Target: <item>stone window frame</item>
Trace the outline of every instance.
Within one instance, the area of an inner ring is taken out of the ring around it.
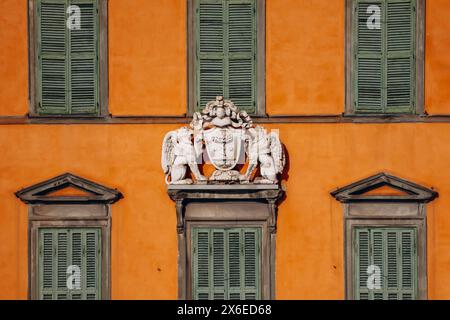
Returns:
[[[399,117],[411,115],[412,114],[367,114],[355,112],[354,108],[353,61],[354,48],[353,37],[353,15],[354,17],[353,5],[355,0],[345,0],[345,87],[345,110],[343,114],[345,116],[371,117],[384,116],[397,116]],[[416,106],[413,115],[426,116],[424,96],[425,94],[425,36],[426,14],[426,0],[417,0],[416,11],[416,48],[415,52],[416,62],[416,86],[415,95]]]
[[[102,255],[101,262],[101,300],[107,300],[111,298],[110,272],[111,240],[111,205],[124,197],[118,190],[111,189],[69,173],[64,174],[56,177],[23,189],[14,194],[28,206],[28,298],[32,300],[38,299],[38,275],[37,271],[38,263],[38,233],[40,228],[101,228]],[[71,187],[86,192],[86,196],[51,196],[52,192],[66,188]]]
[[[266,116],[266,0],[257,0],[257,19],[256,23],[257,35],[257,59],[256,74],[256,110],[255,114],[252,114],[252,117],[265,117]],[[196,71],[196,47],[195,49],[196,37],[195,10],[195,0],[187,0],[187,85],[187,104],[188,102],[187,114],[191,115],[195,112],[195,108],[197,99],[195,75]]]
[[[37,0],[27,0],[28,8],[28,39],[29,55],[28,59],[29,65],[29,111],[28,116],[32,118],[85,118],[89,119],[102,118],[109,116],[109,85],[108,36],[108,0],[98,0],[98,13],[99,17],[98,26],[98,51],[99,79],[98,86],[99,94],[98,98],[99,106],[98,114],[92,115],[73,115],[69,114],[61,115],[41,115],[38,111],[37,101],[38,85],[36,69],[38,52],[37,49],[37,37],[38,29],[37,25],[36,4]]]
[[[331,192],[331,195],[343,204],[344,212],[344,250],[345,272],[345,299],[354,300],[353,245],[354,228],[365,227],[414,227],[417,231],[417,273],[418,278],[417,299],[424,300],[428,299],[427,276],[427,233],[426,204],[439,196],[436,191],[403,179],[382,172]],[[384,186],[402,191],[405,195],[379,195],[367,194],[368,192]],[[372,212],[377,212],[376,216]]]
[[[261,300],[275,300],[275,269],[276,229],[278,209],[278,201],[284,196],[284,191],[279,185],[168,185],[168,193],[171,199],[175,201],[177,220],[178,254],[178,300],[192,300],[191,253],[191,231],[193,227],[217,227],[221,228],[234,227],[261,227],[261,249]],[[229,210],[233,205],[242,207],[243,211]]]

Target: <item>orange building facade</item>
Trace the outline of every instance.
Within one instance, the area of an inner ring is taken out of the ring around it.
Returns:
[[[30,116],[30,92],[29,4],[34,1],[2,0],[0,4],[0,80],[0,144],[2,152],[0,159],[0,299],[26,299],[30,297],[29,206],[14,195],[17,191],[68,172],[119,191],[124,198],[110,205],[109,283],[111,299],[175,299],[179,298],[177,223],[175,203],[168,197],[164,174],[161,169],[161,144],[166,133],[190,122],[188,103],[188,50],[188,10],[190,0],[107,0],[107,62],[108,102],[106,115],[92,119]],[[424,0],[423,112],[419,114],[362,117],[346,115],[346,32],[347,2],[343,0],[265,0],[265,116],[254,116],[254,121],[268,129],[277,129],[287,154],[287,163],[281,182],[286,193],[278,208],[276,251],[274,259],[274,299],[346,299],[346,267],[347,267],[344,206],[329,193],[339,188],[383,172],[438,192],[440,196],[428,203],[418,202],[426,208],[425,241],[425,299],[450,299],[450,171],[447,164],[450,159],[450,55],[450,3],[445,0]]]

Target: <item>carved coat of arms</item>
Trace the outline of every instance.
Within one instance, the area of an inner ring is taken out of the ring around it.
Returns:
[[[262,126],[254,126],[250,117],[245,111],[240,111],[231,101],[225,100],[220,96],[214,101],[209,102],[201,112],[194,113],[192,122],[189,127],[184,127],[166,134],[164,138],[162,150],[162,166],[168,184],[217,183],[249,183],[274,184],[278,182],[277,176],[283,171],[285,164],[285,155],[282,145],[276,132],[267,132]],[[198,166],[205,162],[213,165],[216,170],[209,178],[202,175]],[[260,177],[253,177],[254,172],[259,167]],[[187,177],[188,167],[193,179]],[[246,167],[245,172],[241,173],[241,169]]]

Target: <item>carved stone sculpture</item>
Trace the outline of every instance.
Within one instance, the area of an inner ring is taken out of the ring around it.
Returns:
[[[285,157],[282,145],[276,132],[268,133],[262,126],[254,126],[250,116],[244,111],[240,111],[233,103],[218,96],[215,101],[210,101],[201,112],[194,113],[190,127],[184,127],[166,134],[163,144],[162,153],[162,167],[166,177],[166,182],[172,184],[191,184],[195,182],[187,176],[187,168],[189,168],[196,183],[250,183],[273,184],[278,182],[277,175],[282,173],[285,163]],[[200,173],[199,166],[204,161],[212,164],[216,169],[208,179]],[[245,173],[241,174],[237,167],[247,163],[248,167]],[[257,177],[252,181],[252,177],[259,164],[261,177]]]

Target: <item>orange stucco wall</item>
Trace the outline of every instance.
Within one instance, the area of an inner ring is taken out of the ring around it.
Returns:
[[[177,295],[177,243],[174,205],[167,196],[160,166],[160,146],[164,134],[179,125],[106,125],[0,125],[0,298],[26,299],[28,270],[27,207],[13,196],[15,191],[65,172],[70,172],[120,190],[126,197],[112,206],[112,298],[176,299]],[[286,179],[287,197],[280,207],[276,263],[276,296],[281,299],[344,299],[343,213],[341,206],[328,193],[336,188],[382,171],[437,189],[441,196],[428,206],[428,298],[450,299],[450,173],[448,169],[450,136],[449,124],[413,124],[283,124],[267,126],[278,129],[290,156]],[[186,109],[186,0],[109,0],[109,52],[110,112],[115,115],[182,115]],[[345,95],[344,70],[344,0],[267,0],[267,110],[269,114],[339,114],[343,112]],[[28,112],[27,0],[0,0],[0,19],[0,116],[21,116]],[[450,2],[446,0],[427,0],[426,60],[426,109],[431,114],[450,114],[450,38]]]

